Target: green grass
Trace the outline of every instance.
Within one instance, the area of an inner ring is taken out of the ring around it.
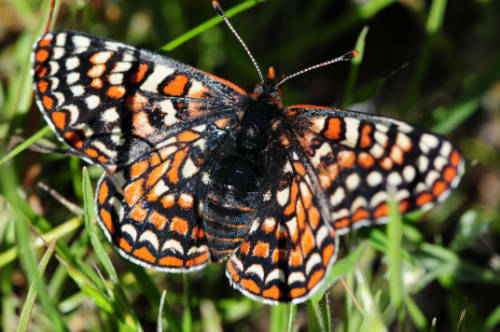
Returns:
[[[95,182],[101,172],[96,166],[82,169],[83,164],[78,158],[29,152],[26,148],[43,137],[59,144],[40,116],[32,99],[29,57],[33,41],[44,29],[48,16],[48,1],[8,1],[8,14],[21,20],[5,22],[5,35],[0,34],[0,286],[1,331],[142,331],[157,330],[166,331],[392,331],[488,331],[500,328],[500,304],[491,294],[500,294],[500,267],[497,241],[500,230],[500,151],[499,144],[485,135],[500,118],[498,83],[500,79],[500,49],[497,35],[500,19],[499,5],[493,1],[479,1],[462,10],[450,1],[432,0],[427,8],[422,1],[402,3],[391,0],[291,3],[284,0],[222,2],[234,24],[261,65],[274,64],[278,72],[289,73],[356,48],[361,54],[351,63],[315,71],[284,85],[285,102],[342,105],[354,109],[376,103],[379,114],[394,116],[446,134],[463,151],[469,163],[462,184],[447,201],[429,212],[401,216],[392,211],[389,225],[363,229],[341,238],[339,259],[332,268],[323,287],[306,304],[269,306],[258,303],[232,290],[225,277],[223,264],[212,264],[201,271],[182,276],[148,271],[119,257],[96,226],[93,206]],[[189,2],[155,1],[146,3],[126,1],[78,2],[69,0],[55,6],[60,14],[52,26],[97,33],[123,41],[133,40],[137,46],[171,51],[167,55],[222,76],[249,90],[258,79],[253,66],[233,36],[213,12],[209,1],[194,5]],[[40,180],[82,208],[71,211],[35,185]],[[9,142],[14,135],[27,138],[25,142],[8,151]],[[465,19],[471,24],[456,23],[455,16]]]

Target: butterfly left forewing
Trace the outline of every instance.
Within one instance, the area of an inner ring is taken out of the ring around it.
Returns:
[[[117,166],[125,165],[155,149],[163,141],[187,128],[196,126],[205,122],[220,119],[219,124],[214,130],[230,129],[226,118],[237,119],[240,110],[238,105],[247,93],[234,84],[229,85],[223,80],[161,55],[138,49],[123,43],[74,31],[54,31],[46,34],[37,41],[32,55],[35,96],[40,109],[58,137],[89,162],[96,163],[109,170],[114,170]]]

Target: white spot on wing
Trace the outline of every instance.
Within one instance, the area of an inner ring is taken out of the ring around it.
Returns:
[[[185,178],[189,178],[198,172],[199,169],[196,166],[191,159],[192,158],[187,158],[187,159],[182,170],[182,176]]]
[[[109,83],[110,83],[113,85],[121,85],[123,82],[123,73],[114,73],[108,76],[108,78]]]
[[[113,107],[106,109],[103,113],[103,115],[102,120],[105,122],[113,122],[119,119],[119,116],[117,112],[115,107]]]
[[[97,96],[95,95],[91,95],[85,98],[85,102],[87,106],[88,109],[90,110],[94,109],[99,106],[100,100],[101,99]]]
[[[77,72],[70,72],[67,76],[66,80],[68,85],[71,85],[79,80],[80,76],[81,75]]]
[[[172,239],[165,241],[162,247],[162,251],[164,251],[168,250],[177,252],[183,255],[184,253],[184,249],[179,241]]]
[[[303,283],[305,283],[305,277],[303,273],[299,272],[293,272],[289,274],[288,279],[288,285],[291,285],[296,282]]]
[[[373,171],[369,173],[367,177],[367,182],[371,187],[379,185],[382,181],[383,179],[381,174],[379,173],[381,172]]]
[[[60,46],[65,46],[66,42],[66,33],[62,32],[57,35],[55,45]]]
[[[359,186],[360,182],[360,178],[358,174],[354,173],[353,173],[346,178],[345,183],[348,189],[352,191],[356,189]]]
[[[390,173],[387,179],[390,186],[396,187],[400,185],[402,181],[401,175],[397,172],[396,173],[395,171]]]
[[[346,126],[345,135],[345,139],[340,143],[350,147],[355,147],[357,143],[359,135],[359,126],[360,122],[357,118],[348,117],[344,118],[345,128]]]
[[[135,242],[137,237],[137,232],[135,228],[130,224],[125,224],[120,228],[122,232],[127,234],[132,238],[133,242]]]
[[[403,173],[404,180],[407,182],[411,182],[415,179],[416,173],[415,167],[411,166],[412,165],[407,165],[403,170],[402,175]]]
[[[165,78],[173,73],[174,73],[174,69],[163,65],[158,65],[160,66],[156,66],[154,71],[148,76],[145,82],[141,85],[140,89],[146,91],[155,92],[155,94],[158,90],[158,86]]]
[[[278,202],[281,206],[285,206],[288,202],[289,196],[289,187],[287,187],[280,191],[277,191],[276,194],[276,198]]]
[[[78,97],[84,94],[85,92],[84,87],[82,85],[78,85],[76,86],[70,87],[70,89],[73,95],[73,97]]]
[[[252,264],[251,266],[246,269],[245,273],[251,273],[258,277],[262,282],[264,278],[264,271],[261,264]]]
[[[65,65],[66,71],[70,71],[70,70],[74,69],[80,65],[80,62],[78,58],[74,56],[67,59],[66,58]]]
[[[283,281],[285,280],[285,276],[283,270],[279,269],[280,268],[275,268],[269,273],[265,281],[265,284],[267,284],[272,281],[277,279]]]
[[[342,202],[342,201],[345,197],[345,193],[343,187],[339,186],[335,191],[333,195],[330,196],[330,204],[333,206],[335,206]]]
[[[319,254],[317,253],[315,253],[311,255],[311,257],[307,260],[306,267],[306,274],[309,275],[310,275],[311,270],[317,265],[322,265],[322,260]]]

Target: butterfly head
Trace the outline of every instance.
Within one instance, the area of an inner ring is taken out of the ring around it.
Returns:
[[[266,101],[275,104],[277,104],[281,109],[282,105],[281,101],[282,95],[282,91],[277,87],[276,82],[276,78],[275,71],[273,67],[269,67],[268,72],[266,79],[262,82],[257,84],[252,94],[252,96],[259,100]]]

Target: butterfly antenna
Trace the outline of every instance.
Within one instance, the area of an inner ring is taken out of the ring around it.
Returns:
[[[311,66],[299,71],[287,76],[277,83],[276,86],[277,87],[281,85],[292,78],[296,77],[310,71],[326,66],[330,65],[337,62],[345,61],[349,61],[353,58],[357,56],[359,53],[357,50],[353,50],[333,59],[324,62]]]
[[[49,17],[46,24],[45,29],[45,33],[49,32],[50,30],[50,28],[54,14],[55,2],[55,0],[51,0],[50,4],[49,13]]]
[[[256,69],[261,80],[261,82],[264,82],[264,78],[262,73],[259,67],[257,62],[251,53],[247,46],[239,35],[234,28],[227,17],[218,0],[213,0],[212,5],[217,14],[221,17],[243,47],[246,52],[250,58],[253,64]]]

